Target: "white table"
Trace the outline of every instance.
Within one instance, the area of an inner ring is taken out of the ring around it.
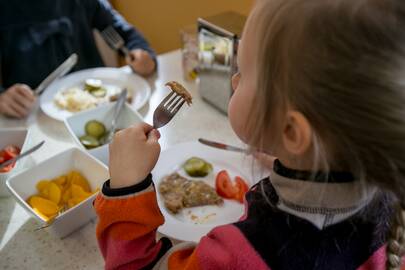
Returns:
[[[89,224],[63,240],[57,238],[45,230],[33,232],[38,227],[38,223],[32,218],[11,198],[0,198],[0,269],[102,269],[105,264],[100,254],[95,235],[95,221]],[[199,96],[197,84],[183,81],[180,51],[174,51],[158,56],[159,68],[156,76],[148,80],[152,88],[151,100],[139,111],[147,123],[152,123],[153,110],[167,94],[168,90],[164,85],[166,81],[175,80],[181,82],[193,95],[193,105],[189,108],[181,110],[170,124],[160,130],[162,137],[160,141],[163,150],[177,143],[194,140],[200,137],[226,142],[237,145],[241,144],[231,129],[226,116],[221,113],[203,101]],[[50,118],[38,109],[35,114],[36,121],[30,123],[25,120],[11,120],[0,116],[0,127],[12,127],[29,126],[32,135],[30,144],[34,145],[45,138],[46,144],[30,157],[31,166],[60,152],[67,148],[75,146],[73,141],[63,123]]]

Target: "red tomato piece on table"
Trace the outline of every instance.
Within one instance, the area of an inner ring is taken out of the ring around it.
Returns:
[[[235,198],[237,191],[234,186],[228,173],[226,170],[222,170],[217,174],[216,181],[216,191],[218,195],[224,198],[231,199]]]

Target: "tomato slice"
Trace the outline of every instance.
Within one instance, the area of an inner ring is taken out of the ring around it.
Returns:
[[[1,150],[0,153],[0,164],[9,160],[15,157],[20,153],[20,149],[19,148],[15,146],[10,145]],[[11,164],[1,169],[0,168],[0,173],[8,172],[12,170],[14,168],[15,164],[15,162]]]
[[[11,164],[7,165],[7,166],[0,169],[0,173],[3,173],[11,171],[14,167],[15,166],[15,162],[14,162]]]
[[[237,191],[233,184],[229,175],[227,171],[226,170],[222,170],[217,174],[216,179],[216,191],[218,195],[224,198],[231,199],[235,198]]]
[[[19,148],[15,146],[10,145],[3,149],[4,153],[4,156],[6,160],[8,160],[15,157],[20,153],[20,149]]]
[[[3,162],[7,159],[5,159],[5,154],[3,150],[0,150],[0,159],[4,161]]]
[[[246,183],[240,176],[236,176],[235,179],[235,186],[237,190],[237,192],[235,198],[237,200],[241,203],[243,203],[244,198],[245,194],[249,189],[248,185]]]
[[[249,190],[249,188],[245,181],[239,176],[237,176],[236,175],[234,183],[231,179],[227,171],[226,170],[222,170],[217,174],[216,181],[216,191],[218,195],[222,197],[227,199],[231,199],[239,201],[241,203],[243,203],[245,193]]]

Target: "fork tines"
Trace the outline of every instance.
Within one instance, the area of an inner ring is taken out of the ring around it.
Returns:
[[[173,91],[167,95],[161,102],[155,110],[153,116],[153,124],[154,128],[159,128],[167,124],[174,116],[180,109],[186,101],[183,96]]]
[[[105,28],[101,33],[103,37],[110,46],[117,50],[121,50],[124,54],[127,54],[127,49],[125,46],[125,42],[124,40],[119,34],[112,26],[109,26]]]
[[[172,113],[176,110],[177,111],[184,103],[185,102],[184,97],[174,92],[171,92],[162,102],[163,106],[170,112]]]
[[[116,48],[117,45],[115,44],[124,43],[123,39],[122,38],[112,26],[108,26],[108,27],[104,29],[101,33],[102,35],[109,44],[115,48]]]

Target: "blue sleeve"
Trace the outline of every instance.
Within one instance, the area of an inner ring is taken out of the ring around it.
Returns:
[[[2,84],[3,84],[3,63],[1,45],[0,47],[0,94],[5,91],[5,89]],[[0,44],[4,43],[3,42],[1,36],[0,37]]]
[[[135,27],[130,24],[115,10],[114,10],[110,4],[107,0],[93,0],[92,2],[93,8],[92,21],[92,26],[100,31],[104,30],[107,26],[112,25],[115,29],[123,38],[125,40],[126,46],[129,50],[138,49],[136,48],[142,49],[150,53],[150,54],[156,62],[156,54],[147,41],[143,36]]]

